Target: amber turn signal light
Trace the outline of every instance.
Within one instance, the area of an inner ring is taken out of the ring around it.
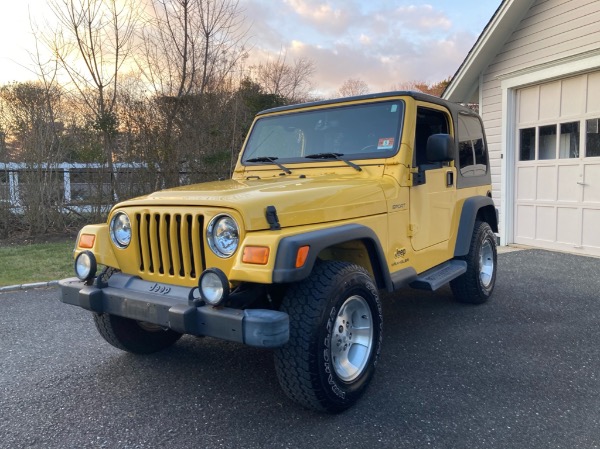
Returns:
[[[264,265],[268,264],[269,252],[269,248],[267,247],[246,246],[243,251],[242,260],[245,263]]]
[[[79,239],[78,247],[83,248],[89,249],[93,248],[95,241],[95,235],[87,234],[82,234]]]

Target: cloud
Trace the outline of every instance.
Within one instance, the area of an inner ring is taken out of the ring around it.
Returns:
[[[452,28],[452,22],[443,11],[437,10],[432,5],[420,5],[418,6],[413,5],[409,6],[403,6],[399,7],[392,12],[392,17],[400,22],[404,26],[409,28],[423,31],[440,30],[446,31]]]
[[[342,2],[315,0],[284,0],[284,2],[297,17],[307,26],[318,29],[320,33],[329,34],[335,34],[346,31],[353,20],[353,12],[352,1]]]
[[[284,0],[284,3],[288,4],[300,17],[305,17],[318,23],[323,23],[327,24],[338,20],[342,17],[343,13],[341,9],[332,7],[330,4],[305,0]]]
[[[250,28],[249,35],[252,45],[260,49],[271,50],[276,50],[286,43],[287,39],[283,34],[281,27],[275,26],[279,19],[271,3],[266,3],[261,0],[246,0],[240,5],[243,9],[243,13]]]
[[[303,57],[313,61],[316,68],[313,83],[318,93],[325,96],[336,92],[345,80],[352,78],[364,80],[374,92],[389,90],[392,86],[415,80],[431,83],[441,81],[454,73],[477,38],[476,33],[458,28],[444,11],[430,5],[391,6],[390,2],[373,0],[367,3],[354,0],[285,0],[281,3],[268,0],[242,0],[253,21],[251,32],[255,49],[250,59],[263,59],[284,50],[288,60]]]

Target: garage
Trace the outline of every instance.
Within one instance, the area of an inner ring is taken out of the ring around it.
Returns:
[[[515,156],[514,243],[600,256],[600,71],[524,88],[517,90],[517,124],[515,148],[517,152]]]
[[[492,180],[492,197],[499,212],[499,241],[501,245],[517,244],[600,257],[600,1],[578,0],[503,0],[495,13],[442,95],[444,99],[477,107],[485,125],[489,151]]]

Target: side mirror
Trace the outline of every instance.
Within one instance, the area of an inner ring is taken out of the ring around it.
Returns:
[[[430,162],[448,162],[454,160],[455,156],[455,142],[453,137],[448,134],[433,134],[428,139],[426,149],[427,160]]]

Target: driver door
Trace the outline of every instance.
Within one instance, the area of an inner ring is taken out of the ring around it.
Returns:
[[[420,251],[448,241],[450,236],[453,207],[456,199],[456,192],[454,180],[456,179],[455,169],[447,162],[432,162],[427,160],[426,149],[428,137],[434,134],[448,134],[450,129],[450,117],[447,111],[442,107],[438,109],[431,105],[417,107],[417,115],[413,153],[413,166],[418,172],[413,174],[413,186],[410,190],[410,222],[409,231],[412,246],[415,251]]]

